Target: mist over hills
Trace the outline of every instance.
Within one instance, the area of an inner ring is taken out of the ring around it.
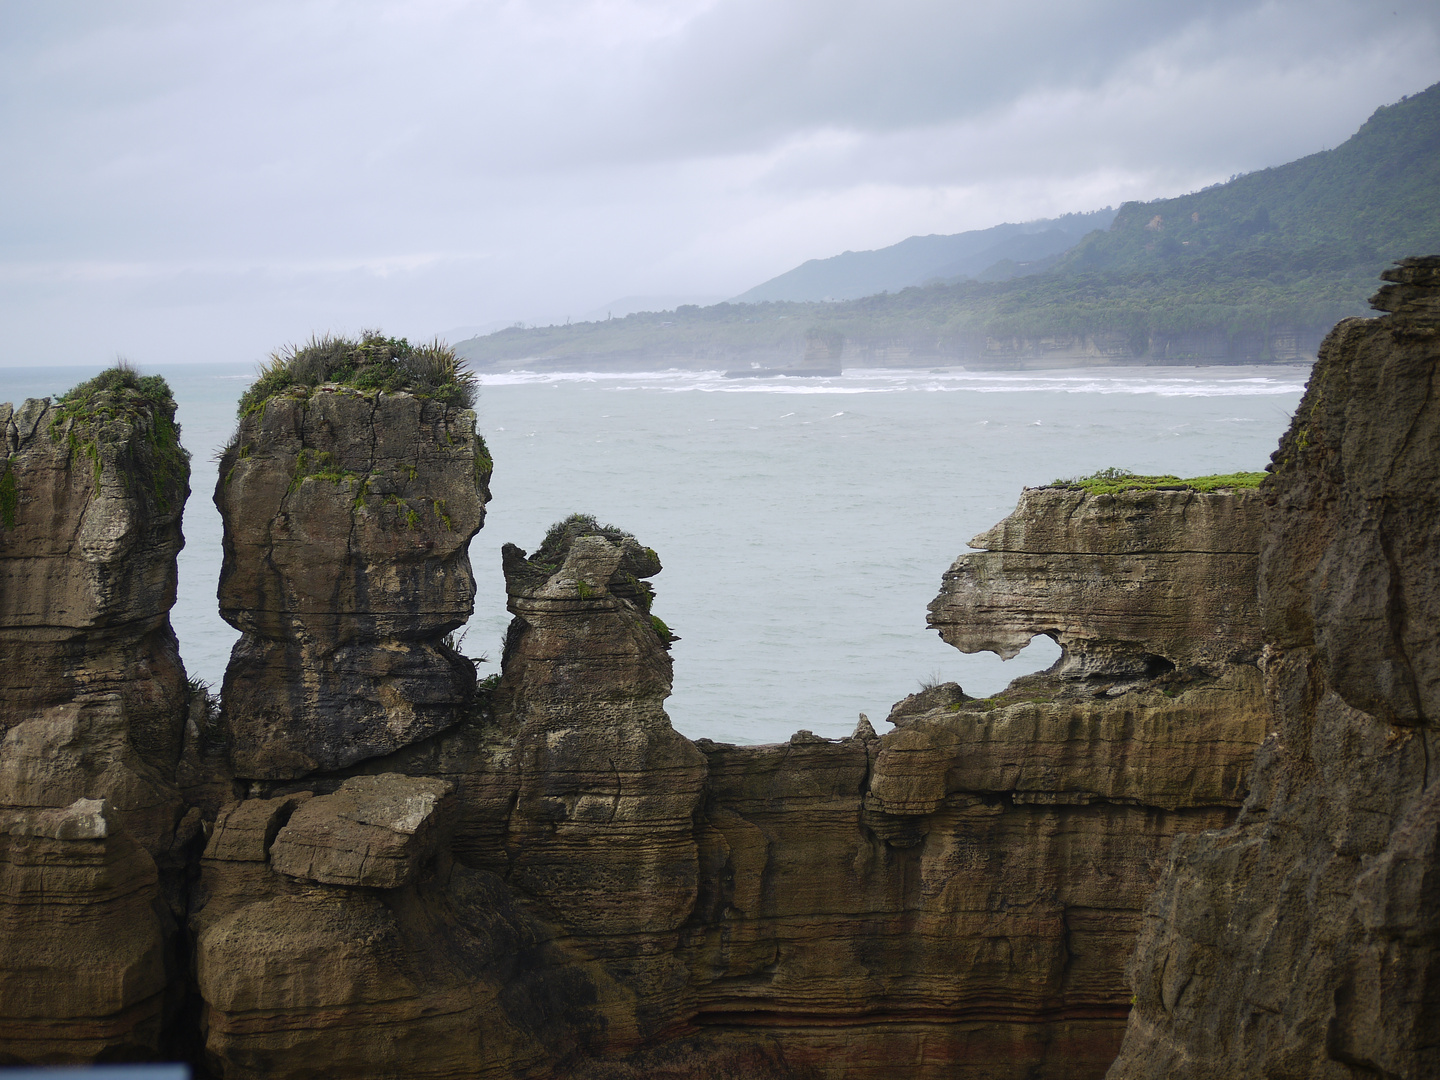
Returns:
[[[1440,252],[1440,96],[1439,84],[1376,111],[1351,138],[1338,147],[1174,198],[1124,204],[1109,224],[1052,253],[1040,274],[988,258],[1010,244],[1014,253],[1070,222],[1077,227],[1105,211],[1046,221],[1038,233],[1011,225],[948,237],[915,237],[886,249],[813,260],[726,303],[557,327],[509,329],[456,346],[478,368],[613,369],[655,367],[726,368],[759,362],[768,366],[962,364],[993,366],[1061,366],[1080,363],[1207,363],[1309,360],[1328,328],[1345,316],[1364,314],[1378,272],[1402,256]],[[906,274],[943,281],[830,302],[816,298]],[[942,283],[987,258],[970,279]],[[766,289],[799,299],[764,298]]]
[[[1109,207],[1102,210],[1016,224],[1006,224],[950,235],[913,236],[890,247],[868,251],[850,251],[828,258],[808,261],[733,298],[732,302],[845,300],[934,283],[949,283],[968,278],[996,280],[1040,271],[1051,264],[1044,261],[1071,248],[1088,232],[1109,227],[1117,211]]]

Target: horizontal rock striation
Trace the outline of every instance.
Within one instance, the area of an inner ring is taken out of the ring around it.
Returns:
[[[1114,696],[1073,695],[1063,680],[1032,679],[999,701],[965,701],[908,718],[885,737],[829,741],[798,736],[785,747],[703,747],[710,767],[702,842],[702,890],[691,941],[696,1003],[689,1022],[728,1040],[777,1034],[792,1065],[834,1077],[893,1077],[899,1061],[908,1077],[1074,1077],[1102,1075],[1118,1048],[1130,999],[1122,964],[1174,836],[1228,823],[1244,794],[1242,781],[1266,724],[1258,672],[1239,665],[1217,680],[1177,691],[1151,684]]]
[[[941,595],[930,605],[929,624],[962,652],[992,651],[1008,660],[1040,633],[1055,639],[1064,651],[1057,673],[1078,676],[1155,675],[1172,669],[1255,662],[1261,647],[1261,620],[1255,590],[1255,570],[1261,545],[1261,499],[1255,490],[1216,491],[1134,490],[1105,495],[1061,488],[1026,489],[1014,513],[969,543],[982,551],[960,557],[945,575]]]
[[[444,839],[454,805],[448,784],[390,774],[352,779],[330,796],[303,792],[271,799],[250,799],[221,810],[204,857],[191,926],[208,1066],[220,1077],[252,1079],[305,1076],[462,1078],[531,1076],[549,1061],[575,1053],[604,1022],[589,1011],[596,992],[581,976],[555,960],[544,929],[520,910],[496,876],[453,864]]]
[[[350,936],[382,934],[378,908],[361,920],[358,896],[424,896],[444,908],[449,858],[530,934],[532,987],[570,988],[549,1000],[552,1031],[522,1059],[538,1075],[602,1075],[683,1045],[690,1068],[754,1067],[773,1077],[894,1077],[900,1061],[908,1078],[1100,1076],[1114,1057],[1130,1002],[1122,964],[1174,836],[1228,824],[1244,796],[1243,779],[1267,725],[1259,674],[1252,664],[1211,664],[1158,679],[1035,677],[984,703],[943,687],[897,706],[897,728],[882,738],[863,722],[850,740],[828,741],[801,732],[783,747],[732,747],[688,740],[672,731],[662,705],[671,688],[670,631],[650,613],[659,558],[628,535],[579,517],[560,524],[532,555],[507,545],[503,562],[512,614],[499,684],[455,726],[341,773],[258,783],[255,798],[222,812],[202,875],[197,921],[211,1053],[228,1075],[302,1076],[322,1030],[346,1049],[335,1075],[351,1075],[366,1054],[421,1068],[410,1050],[361,1040],[350,1010],[326,987],[364,985],[372,977]],[[428,872],[403,856],[417,840],[386,824],[404,815],[354,810],[368,786],[436,785],[437,809],[454,798],[449,847],[420,845]],[[304,927],[264,941],[283,970],[238,992],[223,972],[259,945],[263,927]],[[513,1042],[457,1049],[444,1066],[506,1076]],[[386,1026],[431,1000],[418,990],[370,1013]],[[285,972],[323,951],[325,977],[311,984]],[[311,943],[324,905],[338,914],[323,950]],[[501,955],[474,944],[493,981]],[[456,1036],[435,1028],[434,1039],[457,1047]],[[304,1039],[287,1018],[304,1016]]]
[[[58,398],[0,406],[0,434],[6,456],[0,471],[0,752],[0,1063],[73,1062],[153,1055],[164,1045],[166,1021],[179,999],[173,950],[186,844],[199,827],[198,815],[188,816],[174,779],[190,692],[168,615],[175,598],[181,510],[188,492],[188,459],[178,442],[173,400],[162,382],[116,368]]]
[[[45,402],[0,414],[10,454],[0,484],[0,644],[51,669],[0,689],[0,1061],[86,1061],[190,1048],[204,1072],[230,1080],[397,1077],[616,1080],[637,1075],[767,1076],[782,1080],[1064,1080],[1103,1076],[1122,1044],[1115,1076],[1434,1076],[1437,987],[1435,713],[1440,419],[1435,416],[1437,260],[1405,263],[1378,300],[1391,315],[1338,327],[1267,482],[1258,491],[1031,491],[945,575],[930,621],[952,645],[1012,654],[1040,632],[1062,644],[1062,662],[981,701],[946,683],[898,702],[881,737],[864,717],[847,740],[798,733],[782,746],[728,746],[677,735],[666,716],[674,635],[651,610],[660,559],[627,533],[578,516],[559,523],[532,554],[507,544],[502,555],[511,621],[499,677],[476,691],[472,667],[442,640],[468,614],[474,591],[465,547],[482,522],[490,463],[471,414],[418,395],[324,384],[252,402],[222,463],[217,498],[227,525],[220,606],[241,632],[219,710],[186,701],[181,667],[164,661],[182,489],[150,453],[168,445],[152,411],[47,417]]]
[[[1440,717],[1440,309],[1440,258],[1406,260],[1383,276],[1390,282],[1372,301],[1386,316],[1342,322],[1325,342],[1304,399],[1273,460],[1266,496],[1267,529],[1259,576],[1267,649],[1263,670],[1275,727],[1258,756],[1241,816],[1231,828],[1177,842],[1165,877],[1150,903],[1130,972],[1137,1003],[1112,1077],[1428,1078],[1440,1075],[1440,792],[1435,769]]]
[[[474,413],[404,392],[365,392],[334,384],[273,395],[242,417],[234,440],[223,456],[214,499],[224,522],[224,558],[219,589],[221,615],[242,633],[227,670],[222,696],[234,775],[250,779],[283,779],[339,769],[428,737],[454,723],[474,687],[473,666],[444,644],[445,635],[465,622],[474,606],[468,542],[482,524],[491,461],[474,429]]]

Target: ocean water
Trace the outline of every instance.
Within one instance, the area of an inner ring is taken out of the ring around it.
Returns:
[[[888,707],[929,679],[956,680],[971,694],[989,695],[1019,675],[1049,667],[1059,650],[1042,637],[1010,661],[959,654],[925,626],[925,607],[938,591],[942,574],[971,538],[1011,512],[1022,487],[1115,465],[1143,473],[1206,474],[1263,469],[1300,398],[1308,367],[1112,368],[1023,373],[854,370],[832,379],[725,379],[715,372],[484,375],[476,412],[496,464],[487,524],[471,546],[478,596],[461,651],[490,658],[481,675],[496,670],[507,616],[498,548],[506,541],[533,550],[551,522],[578,510],[630,531],[662,557],[655,610],[682,639],[673,646],[676,689],[666,708],[681,733],[731,742],[776,742],[803,728],[830,737],[848,734],[864,711],[882,732]],[[216,475],[215,455],[233,428],[235,403],[254,373],[250,366],[193,365],[149,367],[170,380],[193,470],[174,624],[189,672],[217,686],[236,635],[215,613],[221,525],[211,499]],[[99,368],[0,369],[0,401],[61,392]]]

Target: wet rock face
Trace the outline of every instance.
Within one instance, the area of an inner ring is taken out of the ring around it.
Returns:
[[[294,778],[388,753],[449,726],[474,689],[473,666],[444,645],[444,636],[468,619],[475,595],[467,544],[483,522],[490,461],[474,429],[474,414],[402,393],[363,393],[346,387],[324,386],[275,397],[242,419],[234,442],[222,459],[215,500],[224,521],[224,559],[219,590],[221,615],[244,634],[231,656],[222,694],[235,774],[252,779]]]
[[[187,494],[188,462],[177,441],[173,401],[123,385],[85,397],[0,405],[0,436],[7,459],[0,466],[0,888],[0,1063],[93,1061],[100,1057],[154,1055],[162,1040],[175,972],[166,964],[176,925],[164,898],[177,896],[184,807],[174,781],[189,693],[168,614],[175,595],[181,512]]]
[[[1166,876],[1151,901],[1130,972],[1137,1001],[1112,1078],[1440,1076],[1434,1038],[1440,1029],[1440,786],[1435,783],[1440,662],[1440,303],[1440,257],[1400,263],[1374,302],[1388,316],[1342,322],[1325,342],[1303,401],[1274,458],[1267,496],[1267,535],[1259,573],[1268,647],[1264,666],[1274,729],[1257,758],[1248,798],[1235,826],[1177,843]]]
[[[929,608],[929,624],[961,652],[993,651],[1008,660],[1040,633],[1051,636],[1064,652],[1057,673],[1075,676],[1159,675],[1163,670],[1254,662],[1262,643],[1254,577],[1261,545],[1262,500],[1254,489],[1212,492],[1150,490],[1103,494],[1063,489],[1026,489],[1014,513],[970,542],[980,552],[961,556],[945,575],[942,592]]]

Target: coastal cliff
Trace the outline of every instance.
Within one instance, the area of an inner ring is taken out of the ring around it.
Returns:
[[[531,554],[509,544],[503,560],[512,615],[500,676],[450,728],[340,770],[251,782],[250,797],[221,811],[225,830],[248,821],[248,856],[227,856],[215,832],[203,863],[194,929],[211,1059],[223,1076],[301,1076],[323,1041],[335,1075],[395,1075],[612,1075],[671,1059],[777,1077],[893,1077],[896,1061],[914,1061],[906,1076],[1101,1076],[1116,1052],[1129,1004],[1122,963],[1174,835],[1228,824],[1244,795],[1241,780],[1265,728],[1258,671],[1245,663],[1121,678],[1040,676],[998,698],[975,702],[953,685],[901,706],[884,738],[863,721],[852,738],[832,742],[800,732],[785,746],[732,747],[675,734],[662,707],[671,687],[670,632],[652,611],[659,557],[627,533],[578,516],[559,523]],[[402,877],[373,882],[313,869],[374,859],[352,826],[324,825],[319,805],[344,794],[347,819],[376,823],[348,791],[361,778],[392,800],[405,783],[443,784],[446,824]],[[1258,548],[1258,501],[1233,491],[1206,497],[1233,550],[1251,540],[1249,585]],[[404,936],[422,922],[482,965],[456,983],[451,964],[386,961],[436,947]],[[233,979],[259,949],[278,967],[266,978]],[[396,943],[375,954],[345,944],[357,935]],[[1149,494],[1102,496],[1107,506],[1149,506]],[[1051,509],[1020,508],[1036,529],[1058,520]],[[297,859],[285,837],[302,824],[309,837]],[[377,1034],[413,1025],[429,1017],[416,1039]],[[474,914],[477,890],[503,918]],[[1252,633],[1253,607],[1235,616],[1236,628]],[[1098,555],[1074,571],[1104,572]]]
[[[1377,300],[1390,315],[1337,327],[1267,482],[1119,477],[1033,489],[944,574],[929,624],[957,648],[1011,655],[1039,633],[1060,643],[1058,664],[983,700],[943,683],[896,703],[883,735],[862,715],[852,737],[744,747],[684,738],[669,726],[672,636],[656,602],[660,556],[626,531],[577,514],[558,523],[531,552],[507,544],[502,555],[511,622],[498,676],[483,681],[446,640],[473,602],[467,543],[483,522],[491,465],[467,402],[396,339],[325,340],[269,370],[247,397],[215,491],[226,530],[220,609],[241,632],[218,705],[188,690],[168,622],[186,476],[167,394],[119,385],[0,411],[8,458],[0,484],[0,646],[26,671],[0,689],[0,1062],[72,1062],[184,1055],[207,1076],[252,1080],[325,1076],[625,1080],[637,1076],[885,1079],[1122,1077],[1433,1075],[1436,807],[1428,765],[1440,665],[1434,644],[1440,427],[1434,390],[1440,259],[1405,263]]]
[[[1259,581],[1267,646],[1263,666],[1273,729],[1259,753],[1242,813],[1232,828],[1177,841],[1165,878],[1149,904],[1130,974],[1137,1002],[1119,1059],[1109,1075],[1116,1078],[1239,1076],[1420,1078],[1440,1075],[1440,895],[1437,891],[1440,791],[1435,769],[1440,703],[1440,468],[1440,258],[1402,262],[1373,301],[1384,317],[1342,322],[1327,339],[1301,405],[1272,462]]]

